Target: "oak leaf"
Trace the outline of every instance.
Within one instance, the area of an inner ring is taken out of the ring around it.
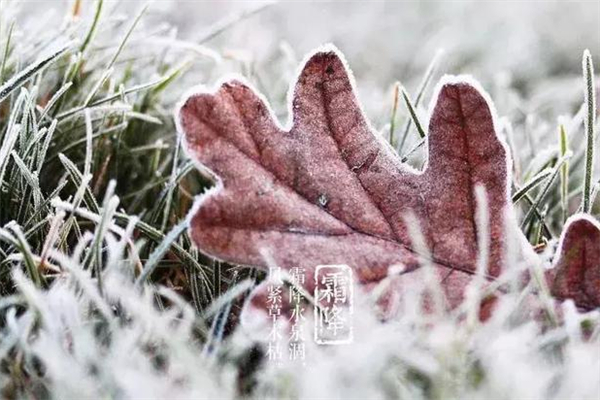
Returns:
[[[508,150],[496,133],[493,106],[478,84],[467,77],[445,77],[436,90],[428,131],[428,163],[421,172],[402,163],[393,149],[369,124],[355,95],[353,79],[338,50],[328,48],[315,53],[307,59],[291,92],[291,121],[286,128],[280,125],[263,97],[241,78],[225,81],[214,91],[200,90],[184,98],[176,117],[188,154],[217,179],[217,186],[201,196],[192,212],[191,236],[201,251],[215,258],[238,264],[266,267],[261,249],[267,249],[276,264],[284,269],[299,267],[307,271],[307,289],[311,291],[312,271],[319,264],[348,264],[361,284],[369,284],[385,278],[391,265],[402,265],[406,275],[420,266],[403,217],[409,211],[417,217],[433,258],[434,266],[446,290],[449,303],[454,306],[461,300],[464,288],[475,271],[478,252],[474,187],[480,184],[486,191],[489,205],[490,237],[488,277],[498,277],[503,263],[505,228],[509,226],[519,231],[512,219],[509,191],[510,174]],[[520,253],[530,252],[522,236]]]

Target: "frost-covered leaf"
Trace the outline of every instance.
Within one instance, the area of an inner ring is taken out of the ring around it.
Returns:
[[[588,215],[579,214],[570,218],[566,225],[561,238],[554,269],[550,271],[550,286],[553,296],[559,299],[573,299],[577,306],[587,309],[600,307],[600,225]]]
[[[492,106],[475,82],[465,77],[447,77],[439,85],[428,132],[429,162],[422,173],[402,164],[395,152],[369,124],[357,100],[351,76],[338,52],[329,48],[313,54],[304,65],[293,91],[291,105],[292,121],[288,129],[280,126],[263,98],[241,79],[227,80],[215,92],[199,91],[185,98],[176,118],[190,156],[212,172],[219,180],[217,187],[202,196],[193,212],[191,231],[193,239],[202,251],[214,257],[240,264],[266,266],[260,249],[268,250],[276,265],[288,270],[294,267],[306,268],[308,278],[318,264],[349,264],[362,284],[378,281],[387,276],[390,265],[402,265],[406,275],[420,266],[404,219],[409,210],[418,218],[434,261],[434,267],[444,285],[451,306],[460,301],[465,286],[476,269],[478,247],[475,217],[475,184],[484,187],[489,203],[490,239],[488,277],[500,275],[504,247],[503,233],[509,221],[507,151],[495,132]]]

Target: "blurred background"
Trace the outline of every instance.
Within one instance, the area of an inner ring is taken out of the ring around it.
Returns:
[[[373,118],[383,117],[390,101],[392,84],[399,79],[409,90],[415,90],[427,66],[439,49],[445,50],[438,69],[440,73],[468,73],[474,75],[491,92],[497,86],[515,89],[524,97],[535,98],[537,107],[560,107],[563,103],[555,101],[558,93],[568,104],[574,96],[581,96],[581,54],[587,47],[597,59],[600,52],[600,1],[421,1],[329,2],[281,1],[276,3],[236,1],[181,1],[159,0],[150,2],[144,21],[154,26],[156,33],[170,24],[170,34],[191,43],[199,42],[215,24],[240,19],[205,43],[225,55],[225,64],[218,67],[217,72],[232,71],[257,75],[253,79],[262,80],[267,96],[277,103],[285,92],[292,72],[305,53],[325,43],[333,43],[343,51],[356,77],[361,98]],[[52,8],[47,1],[25,1],[24,10],[40,14],[32,21],[64,15],[64,9],[72,6],[72,0],[52,0]],[[125,12],[133,11],[147,2],[137,1],[107,1],[108,5]],[[190,80],[209,83],[216,78],[206,73],[215,70],[202,67]],[[93,8],[93,1],[82,1],[82,8]],[[152,46],[152,36],[144,32],[147,46]],[[83,11],[83,17],[91,18],[93,13]],[[499,111],[511,111],[499,104]],[[564,113],[574,110],[563,109],[554,111]],[[54,7],[56,16],[49,11]]]

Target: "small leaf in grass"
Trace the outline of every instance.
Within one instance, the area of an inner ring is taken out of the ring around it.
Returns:
[[[600,307],[600,224],[590,216],[583,214],[573,215],[568,221],[562,235],[554,267],[550,272],[550,287],[552,295],[562,300],[571,299],[581,308],[589,309]]]
[[[290,128],[281,128],[262,97],[241,80],[226,81],[214,92],[199,92],[185,98],[177,114],[178,124],[190,156],[212,172],[219,180],[217,187],[201,197],[191,221],[191,236],[203,253],[234,263],[267,267],[260,249],[269,250],[275,264],[287,270],[296,267],[305,268],[309,277],[319,264],[349,264],[361,283],[377,282],[386,277],[390,266],[402,265],[407,274],[420,267],[420,260],[413,247],[405,216],[410,212],[416,217],[432,257],[433,270],[444,286],[451,305],[456,305],[462,297],[464,288],[477,268],[478,238],[475,220],[476,205],[474,189],[478,184],[487,195],[489,207],[489,247],[488,262],[483,272],[488,279],[501,273],[505,228],[511,204],[508,194],[507,148],[497,137],[491,103],[471,78],[447,77],[439,84],[427,136],[429,158],[427,167],[420,173],[404,165],[391,147],[372,130],[355,95],[353,83],[343,60],[335,49],[327,49],[311,55],[300,73],[292,95],[293,120]],[[520,257],[530,251],[521,236]],[[311,291],[312,279],[307,279],[307,290]]]

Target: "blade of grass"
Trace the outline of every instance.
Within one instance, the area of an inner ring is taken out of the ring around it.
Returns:
[[[143,284],[150,276],[166,253],[172,246],[172,245],[183,232],[187,229],[188,225],[187,219],[177,225],[167,234],[163,240],[154,250],[150,255],[146,263],[142,272],[136,281],[136,286],[141,287]]]
[[[590,197],[592,189],[592,181],[594,162],[594,147],[595,137],[594,130],[595,126],[596,106],[594,79],[594,74],[592,58],[589,50],[585,50],[583,57],[583,74],[586,87],[585,96],[585,100],[587,111],[587,116],[585,120],[585,126],[587,137],[586,147],[585,170],[583,189],[582,209],[584,213],[590,213],[592,205],[590,201]]]
[[[87,138],[83,137],[73,141],[61,148],[61,153],[53,154],[49,156],[46,162],[50,162],[59,157],[60,154],[66,153],[76,147],[87,142]],[[124,129],[127,127],[127,122],[125,122],[97,132],[93,133],[92,139],[96,139]],[[99,119],[93,119],[94,122]]]
[[[135,18],[130,27],[121,41],[119,45],[117,50],[108,64],[107,70],[112,68],[126,44],[133,31],[144,14],[148,8],[148,3],[142,7],[142,8],[138,14]]]
[[[560,176],[560,189],[562,213],[562,219],[563,225],[566,221],[568,216],[568,196],[569,174],[569,163],[567,160],[563,165],[561,169]],[[567,153],[569,151],[567,133],[564,124],[560,124],[559,129],[559,138],[560,156],[564,157]]]
[[[45,159],[56,129],[58,121],[54,119],[49,127],[45,138],[42,144],[38,149],[37,158],[38,165],[37,166],[37,173],[39,177],[39,173],[40,174],[44,164]]]
[[[534,208],[539,208],[540,203],[544,199],[548,192],[551,186],[559,172],[563,164],[571,157],[572,153],[568,152],[565,156],[560,158],[553,169],[551,177],[547,181],[523,219],[521,224],[521,228],[524,229],[528,224],[530,219],[534,212]]]
[[[426,139],[424,138],[423,138],[408,151],[405,155],[401,157],[401,161],[402,163],[406,162],[411,155],[421,147],[425,144]]]
[[[414,123],[420,138],[422,139],[425,138],[426,134],[417,116],[415,106],[410,99],[408,94],[405,89],[406,88],[401,88],[401,93],[411,118]]]
[[[398,107],[398,103],[400,87],[400,83],[396,82],[394,85],[393,98],[393,104],[392,111],[390,119],[390,126],[389,141],[391,145],[395,147],[395,139],[394,135],[395,131],[396,117]]]
[[[95,269],[98,286],[98,290],[101,296],[103,293],[103,285],[102,274],[103,270],[102,265],[102,244],[107,233],[114,214],[115,213],[119,203],[118,197],[113,196],[115,184],[115,181],[111,181],[107,189],[103,203],[100,220],[96,227],[94,234],[94,238],[91,247],[84,260],[82,268],[87,269],[95,265]]]
[[[0,148],[0,186],[4,181],[4,177],[8,163],[9,159],[9,154],[12,152],[18,138],[20,131],[20,125],[14,125],[8,132],[5,136],[1,147]]]
[[[542,243],[543,235],[543,221],[545,220],[547,213],[547,207],[545,207],[545,208],[541,213],[541,217],[536,230],[534,242],[534,245],[538,245]]]
[[[86,36],[81,45],[79,51],[83,54],[91,42],[97,30],[99,19],[100,21],[100,16],[102,12],[103,4],[103,0],[97,0],[95,13],[91,24]]]
[[[419,106],[436,70],[440,59],[443,54],[443,50],[438,50],[434,56],[434,57],[428,66],[421,82],[418,89],[414,104],[416,108]],[[412,123],[412,119],[408,119],[405,124],[404,127],[401,141],[397,149],[399,155],[402,151]]]
[[[98,106],[118,99],[122,96],[132,94],[144,90],[151,88],[162,83],[168,76],[166,77],[162,77],[158,80],[143,84],[132,87],[123,91],[123,93],[117,93],[95,101],[89,104],[87,107],[83,106],[79,106],[65,111],[57,115],[56,118],[60,121],[70,117],[88,108],[94,108]]]
[[[4,101],[8,96],[45,67],[56,61],[61,56],[67,52],[71,47],[73,43],[67,43],[53,53],[31,64],[26,68],[12,77],[0,87],[0,103]]]
[[[212,25],[203,33],[199,37],[196,41],[199,43],[202,43],[210,40],[225,31],[230,27],[234,25],[238,22],[251,16],[263,11],[270,6],[277,3],[274,1],[272,1],[267,3],[248,9],[236,14],[233,14],[219,21]]]
[[[22,175],[31,188],[33,192],[34,204],[34,208],[38,209],[40,205],[43,200],[43,196],[40,190],[38,178],[35,173],[31,172],[21,158],[13,151],[11,155]]]
[[[18,249],[22,257],[28,273],[38,288],[42,286],[42,278],[35,262],[33,254],[30,247],[19,226],[14,221],[7,223],[4,228],[0,228],[0,239],[5,241],[11,244]]]
[[[96,94],[104,84],[110,77],[114,71],[114,68],[107,68],[109,69],[105,70],[96,83],[90,91],[83,103],[83,106],[86,107],[89,105]]]
[[[92,165],[93,143],[93,130],[91,118],[91,114],[89,109],[86,109],[84,115],[85,117],[86,147],[84,163],[84,170],[83,175],[85,176],[91,174]]]
[[[83,176],[72,161],[68,158],[62,154],[59,154],[59,158],[66,170],[74,184],[78,187],[82,184],[83,180]],[[84,195],[84,200],[86,204],[92,212],[99,213],[99,207],[97,202],[88,184],[86,184]]]
[[[482,297],[481,299],[482,290],[488,270],[489,258],[490,242],[489,205],[487,194],[483,185],[477,184],[474,189],[474,193],[476,200],[476,215],[477,239],[478,252],[476,273],[469,285],[469,288],[466,293],[467,298],[470,305],[467,312],[467,325],[472,329],[480,323],[479,319]]]
[[[7,36],[5,47],[4,49],[2,63],[0,69],[0,82],[4,81],[4,77],[6,66],[10,51],[10,46],[13,32],[15,23],[13,21],[10,26],[8,31]]]
[[[49,112],[52,108],[65,93],[72,87],[73,83],[68,81],[66,84],[62,85],[60,89],[55,92],[55,93],[48,102],[42,111],[38,120],[42,121],[46,118]]]
[[[536,175],[532,178],[520,189],[512,196],[512,202],[515,203],[519,202],[523,197],[536,187],[548,177],[552,174],[552,169],[545,169]]]
[[[178,173],[179,157],[179,152],[181,145],[181,136],[178,137],[176,144],[175,152],[173,158],[173,163],[170,180],[167,191],[166,196],[166,200],[162,219],[160,227],[163,232],[166,228],[171,208],[171,204],[174,190],[176,185],[175,183],[177,178]]]

